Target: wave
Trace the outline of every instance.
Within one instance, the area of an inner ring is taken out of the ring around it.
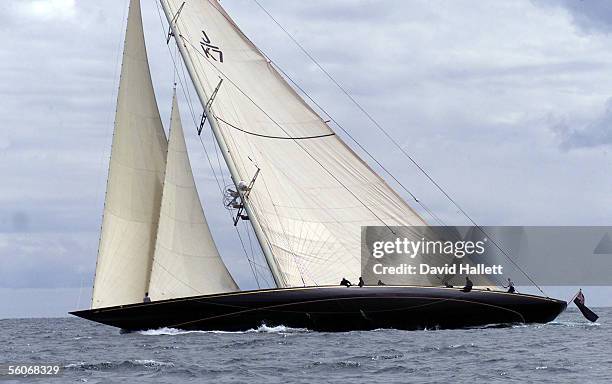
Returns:
[[[543,365],[539,366],[535,366],[535,370],[540,371],[542,370],[553,373],[568,373],[573,372],[573,370],[569,368],[565,367],[554,367]]]
[[[305,366],[308,368],[323,367],[324,369],[351,368],[358,368],[362,366],[361,362],[350,360],[341,360],[343,361],[329,362],[317,361],[310,363]]]

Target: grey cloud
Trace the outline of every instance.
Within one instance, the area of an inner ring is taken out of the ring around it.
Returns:
[[[0,288],[52,288],[79,287],[85,275],[88,287],[90,283],[90,276],[91,267],[88,262],[90,258],[84,258],[83,255],[95,253],[96,235],[92,233],[73,232],[69,234],[60,232],[34,233],[25,232],[13,234],[0,234]]]
[[[568,10],[574,23],[583,31],[588,33],[599,32],[603,32],[608,33],[612,32],[612,2],[605,0],[559,0],[557,1],[542,1],[548,5],[554,5],[563,7]],[[538,4],[540,1],[536,1]]]
[[[612,98],[609,98],[605,104],[603,113],[584,126],[579,128],[570,128],[566,119],[563,119],[552,126],[553,131],[559,136],[561,148],[567,150],[577,148],[587,148],[604,146],[608,146],[612,145]]]

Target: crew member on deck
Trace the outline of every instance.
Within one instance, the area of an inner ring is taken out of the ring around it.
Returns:
[[[461,290],[464,292],[469,292],[471,291],[473,287],[473,282],[468,278],[470,277],[466,276],[466,283],[463,289]]]
[[[145,292],[145,297],[144,295],[143,301],[144,303],[148,303],[151,302],[151,298],[149,297],[148,292]]]
[[[504,286],[502,283],[502,287],[507,288],[508,288],[508,293],[515,293],[516,291],[513,283],[510,278],[507,279],[508,283],[508,286]]]
[[[383,282],[381,282],[383,281],[379,279],[377,284],[378,286],[382,286],[387,285]]]
[[[345,278],[342,278],[341,283],[340,281],[340,285],[342,285],[348,287],[352,286],[352,283]]]
[[[359,287],[363,287],[365,284],[365,283],[362,277],[359,277],[359,281],[358,285]]]

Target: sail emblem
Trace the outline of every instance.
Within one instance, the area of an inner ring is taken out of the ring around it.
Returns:
[[[202,47],[207,58],[210,58],[216,61],[223,62],[223,54],[219,47],[212,44],[210,39],[204,30],[202,30],[203,37],[200,43],[201,47]],[[214,57],[216,53],[217,57]]]

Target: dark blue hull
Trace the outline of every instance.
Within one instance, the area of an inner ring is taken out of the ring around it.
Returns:
[[[240,331],[257,328],[263,324],[270,326],[282,325],[294,328],[305,328],[318,331],[343,331],[391,328],[404,330],[461,328],[491,324],[530,323],[545,323],[553,320],[566,308],[567,302],[532,295],[503,293],[495,291],[475,290],[467,293],[455,288],[397,286],[355,287],[326,286],[245,291],[223,294],[208,295],[71,312],[77,316],[130,331],[167,327],[189,330],[207,330]]]

